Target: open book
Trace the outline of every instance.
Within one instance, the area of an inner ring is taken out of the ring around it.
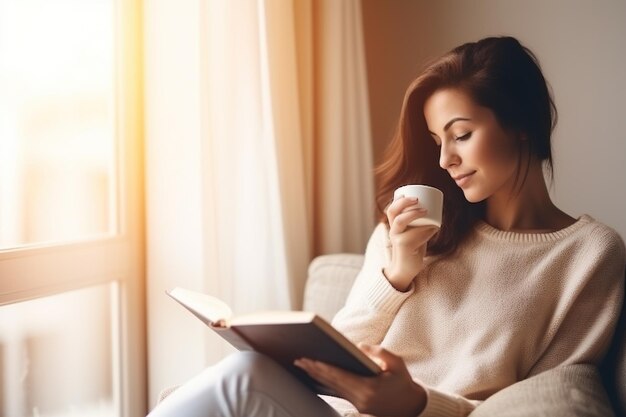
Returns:
[[[266,355],[272,358],[317,392],[332,395],[333,393],[313,380],[305,372],[293,365],[294,359],[307,358],[324,362],[364,376],[373,376],[381,371],[379,366],[357,347],[321,317],[312,312],[294,311],[262,312],[238,316],[234,316],[230,308],[223,301],[203,293],[180,288],[176,288],[166,293],[182,305],[238,350],[253,350]]]

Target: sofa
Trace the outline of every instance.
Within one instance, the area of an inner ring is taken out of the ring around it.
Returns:
[[[593,417],[626,416],[626,319],[623,312],[609,352],[604,362],[599,368],[591,365],[570,365],[551,370],[517,383],[498,392],[485,401],[471,413],[470,417],[539,417],[569,417],[578,416]],[[314,311],[329,321],[342,305],[363,262],[363,255],[355,254],[332,254],[317,257],[310,263],[304,296],[303,310]]]
[[[517,383],[498,392],[485,401],[471,413],[470,417],[573,417],[577,416],[592,417],[626,417],[626,320],[623,312],[619,326],[606,359],[600,368],[590,365],[570,365],[551,370]],[[317,257],[310,263],[304,294],[303,309],[315,312],[329,321],[343,305],[355,278],[363,262],[363,254],[332,254]],[[162,391],[159,402],[172,392],[175,386]]]

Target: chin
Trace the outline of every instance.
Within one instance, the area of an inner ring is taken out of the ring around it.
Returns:
[[[482,201],[486,199],[486,196],[476,192],[472,192],[472,191],[468,189],[469,190],[463,190],[464,195],[467,201],[471,203],[477,203]]]

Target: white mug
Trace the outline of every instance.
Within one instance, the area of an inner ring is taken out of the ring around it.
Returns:
[[[439,189],[424,185],[406,185],[396,189],[394,192],[394,201],[402,196],[407,197],[417,197],[419,206],[427,209],[427,213],[425,217],[417,219],[410,223],[410,226],[418,226],[433,225],[441,228],[443,205],[443,193]]]

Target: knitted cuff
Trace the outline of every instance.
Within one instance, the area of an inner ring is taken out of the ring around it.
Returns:
[[[418,417],[464,417],[471,413],[476,406],[476,403],[461,397],[440,392],[431,388],[425,387],[427,394],[427,403],[425,409],[420,413]]]
[[[414,291],[414,284],[412,283],[408,290],[405,292],[398,291],[392,286],[384,275],[381,268],[378,272],[377,276],[373,277],[369,284],[369,288],[366,289],[367,294],[368,304],[374,308],[387,314],[395,314],[404,302]]]

